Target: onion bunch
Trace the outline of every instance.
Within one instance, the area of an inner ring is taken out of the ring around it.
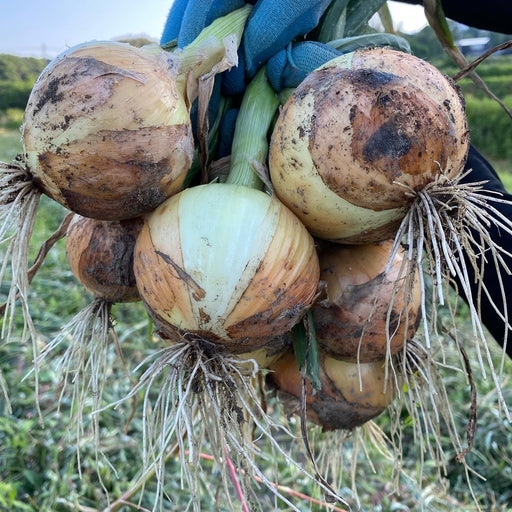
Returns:
[[[489,366],[502,405],[509,416],[481,321],[479,296],[473,297],[471,275],[481,276],[482,255],[495,264],[497,273],[508,272],[503,256],[505,251],[491,238],[489,226],[493,224],[508,232],[512,230],[512,222],[502,216],[491,202],[501,200],[482,191],[482,183],[461,183],[469,145],[468,129],[463,98],[451,81],[431,65],[412,55],[384,48],[360,50],[332,59],[312,72],[293,92],[281,110],[272,135],[269,154],[270,176],[277,195],[302,221],[313,235],[321,239],[344,244],[365,244],[392,239],[393,245],[387,270],[402,246],[406,247],[405,266],[401,276],[410,281],[415,273],[419,273],[421,313],[426,347],[431,348],[433,336],[438,334],[436,307],[444,305],[451,285],[465,298],[469,307],[476,353],[480,354],[480,343],[485,347],[485,355],[478,358],[485,373],[484,358]],[[483,281],[477,293],[487,295],[499,316],[506,316],[496,304],[506,304],[505,289],[501,289],[501,301],[493,301]],[[456,332],[456,319],[451,309],[451,326]]]
[[[76,215],[67,232],[67,255],[72,272],[95,299],[68,324],[46,350],[44,356],[70,336],[74,339],[62,358],[65,381],[73,373],[79,423],[90,391],[95,409],[100,409],[110,335],[118,345],[110,318],[113,303],[142,301],[161,338],[161,348],[145,360],[146,370],[125,400],[136,396],[144,388],[158,387],[156,402],[147,390],[144,399],[144,474],[163,469],[169,440],[175,435],[191,492],[198,493],[199,443],[208,436],[216,460],[223,461],[231,449],[239,464],[259,474],[255,452],[247,446],[247,426],[256,424],[274,451],[293,463],[272,433],[277,427],[261,405],[253,384],[259,368],[271,368],[266,381],[288,407],[327,430],[352,430],[382,413],[405,389],[428,380],[433,367],[429,331],[436,318],[427,314],[426,277],[434,277],[433,301],[444,302],[443,287],[457,276],[470,299],[464,251],[475,266],[478,254],[488,251],[499,262],[499,252],[486,233],[489,209],[479,195],[478,185],[459,185],[469,143],[463,100],[451,81],[421,59],[390,49],[358,50],[335,59],[316,69],[299,85],[276,115],[280,100],[268,84],[264,66],[245,91],[238,115],[227,176],[208,183],[205,113],[215,74],[234,64],[230,42],[207,36],[234,32],[214,24],[187,48],[171,53],[152,47],[137,49],[120,43],[92,42],[70,49],[52,62],[37,81],[29,100],[22,129],[23,153],[16,163],[3,165],[0,186],[0,220],[19,217],[9,251],[17,259],[9,303],[26,296],[26,256],[39,196],[45,194]],[[312,321],[308,348],[318,349],[317,383],[309,381],[290,347],[293,330],[307,315]],[[196,151],[189,108],[199,94],[199,157],[203,172],[201,185],[185,187]],[[236,11],[238,42],[251,6]],[[420,351],[413,339],[422,318],[427,341]],[[477,338],[481,333],[478,309],[470,310]],[[0,243],[9,239],[7,227],[0,227]]]
[[[224,19],[213,22],[186,48],[170,53],[156,46],[136,48],[128,44],[112,42],[90,42],[71,48],[51,61],[34,85],[25,111],[22,129],[23,154],[12,164],[0,164],[0,243],[9,243],[7,253],[12,255],[12,275],[7,314],[11,315],[16,299],[24,301],[28,290],[27,266],[28,248],[41,194],[45,194],[72,212],[100,220],[119,220],[135,218],[155,208],[168,197],[181,190],[194,156],[194,144],[189,106],[201,91],[200,80],[204,75],[212,76],[232,66],[236,60],[235,51],[251,6],[232,13]],[[34,337],[35,333],[31,320],[28,305],[24,303],[23,310],[25,321]],[[201,101],[208,101],[203,91]]]

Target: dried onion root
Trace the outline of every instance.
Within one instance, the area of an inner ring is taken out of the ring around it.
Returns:
[[[279,457],[297,470],[299,474],[318,483],[325,493],[335,500],[343,500],[291,457],[283,446],[279,435],[293,439],[294,435],[282,425],[274,421],[262,407],[254,380],[259,370],[257,364],[240,364],[240,359],[217,349],[207,341],[192,343],[188,340],[171,342],[164,340],[167,345],[159,352],[149,357],[143,364],[146,368],[135,387],[123,400],[110,405],[116,406],[144,390],[144,403],[143,476],[155,469],[158,485],[157,496],[153,510],[162,507],[165,494],[165,463],[169,448],[175,444],[178,450],[182,471],[182,483],[188,487],[191,495],[190,503],[193,510],[200,511],[200,475],[203,471],[200,458],[202,448],[207,440],[215,462],[214,469],[220,472],[222,486],[228,497],[231,479],[226,458],[230,459],[239,472],[242,493],[253,508],[260,509],[261,497],[257,488],[256,478],[273,494],[293,511],[301,512],[277,487],[278,475],[270,476],[261,470],[261,462],[268,463]],[[267,442],[272,457],[258,449],[258,442]],[[232,510],[236,510],[234,503],[230,503]]]
[[[422,285],[421,303],[425,344],[428,350],[432,345],[432,337],[438,335],[437,310],[447,304],[450,293],[450,285],[467,300],[473,336],[473,349],[484,377],[489,372],[494,383],[502,412],[510,422],[511,416],[501,390],[500,377],[494,365],[490,348],[480,316],[480,297],[485,294],[500,317],[508,326],[506,290],[501,283],[501,300],[503,310],[498,309],[496,300],[491,297],[483,280],[484,264],[493,264],[500,283],[502,273],[511,273],[504,259],[511,256],[492,239],[488,229],[492,225],[508,233],[512,233],[512,220],[508,219],[493,206],[492,202],[504,202],[498,195],[494,196],[483,191],[483,183],[459,183],[465,174],[461,173],[453,179],[442,174],[420,191],[408,191],[414,199],[395,237],[394,247],[395,251],[404,243],[407,248],[407,265],[404,273],[419,272]],[[445,328],[456,331],[456,311],[450,308],[451,325]],[[477,297],[474,297],[472,275],[478,280]],[[428,297],[427,279],[432,281],[432,290]],[[508,340],[505,332],[504,351]]]

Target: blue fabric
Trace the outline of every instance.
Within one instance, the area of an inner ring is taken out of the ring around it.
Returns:
[[[219,144],[217,150],[217,158],[221,158],[227,156],[231,154],[231,147],[233,139],[236,123],[238,113],[238,109],[232,108],[227,111],[223,116],[219,128]]]
[[[249,77],[254,76],[259,69],[263,65],[276,53],[283,49],[295,38],[306,34],[312,30],[318,25],[320,18],[330,4],[331,0],[311,0],[307,1],[293,0],[258,0],[249,17],[242,41],[247,65],[247,73]]]
[[[244,6],[245,4],[244,0],[189,0],[181,21],[181,26],[178,38],[178,47],[182,48],[191,43],[199,34],[203,29],[216,19]]]
[[[169,42],[178,38],[180,30],[182,26],[183,17],[189,0],[174,0],[166,20],[160,41],[160,45],[164,45]]]
[[[222,89],[223,93],[229,96],[236,96],[242,94],[245,90],[247,85],[246,74],[246,69],[244,52],[239,48],[238,55],[238,65],[223,73],[222,80]]]
[[[314,41],[306,41],[293,44],[289,44],[287,48],[275,54],[267,63],[267,76],[273,88],[278,92],[284,88],[295,88],[315,69],[326,62],[340,55],[341,52],[325,44]]]

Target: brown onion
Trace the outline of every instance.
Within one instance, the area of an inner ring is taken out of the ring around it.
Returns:
[[[320,371],[321,389],[314,392],[308,380],[306,384],[306,415],[309,420],[327,430],[338,429],[350,429],[363,424],[383,412],[391,403],[395,394],[395,388],[391,377],[386,378],[386,367],[382,361],[367,363],[357,363],[341,361],[321,352],[320,357]],[[289,351],[271,366],[271,371],[266,378],[270,387],[275,389],[284,406],[289,408],[289,412],[296,413],[300,411],[299,405],[301,396],[302,376],[293,352]]]
[[[32,90],[24,116],[22,135],[26,164],[30,173],[48,195],[69,209],[82,215],[107,220],[116,220],[135,217],[154,208],[169,196],[180,189],[193,157],[193,141],[187,99],[178,78],[178,60],[163,50],[157,53],[122,43],[110,42],[91,42],[74,47],[54,59],[42,73]]]
[[[388,355],[393,355],[401,349],[406,341],[412,337],[417,329],[420,320],[421,300],[421,290],[418,272],[414,277],[404,275],[404,251],[400,250],[394,257],[388,271],[386,271],[393,247],[392,240],[378,243],[350,246],[331,245],[319,253],[321,273],[319,278],[325,283],[327,297],[324,301],[318,302],[312,308],[317,341],[320,346],[336,358],[352,361],[368,362],[382,360]]]
[[[463,169],[469,145],[467,125],[463,101],[452,83],[435,68],[417,57],[394,50],[378,48],[358,51],[334,59],[311,73],[297,88],[283,107],[272,135],[269,160],[272,181],[279,198],[294,211],[315,236],[344,243],[364,243],[392,238],[414,197],[414,193],[443,173],[452,178]]]
[[[66,254],[72,271],[81,284],[97,298],[106,300],[110,302],[130,302],[140,300],[133,270],[133,256],[136,239],[142,227],[143,222],[140,218],[121,221],[101,221],[75,215],[68,228],[66,239]]]

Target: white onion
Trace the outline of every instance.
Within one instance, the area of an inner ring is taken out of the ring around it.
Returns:
[[[155,322],[163,334],[173,339],[179,337],[224,345],[237,352],[247,352],[286,332],[299,320],[311,302],[317,289],[319,272],[318,259],[312,238],[297,218],[276,199],[263,192],[240,185],[210,184],[190,188],[168,199],[148,217],[136,244],[135,255],[135,274],[142,298]]]

